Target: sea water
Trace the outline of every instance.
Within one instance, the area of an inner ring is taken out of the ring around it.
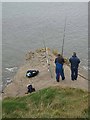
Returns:
[[[67,17],[66,23],[65,36],[64,41],[65,39],[64,46],[64,56],[68,58],[72,56],[73,51],[75,51],[80,59],[81,61],[80,68],[81,66],[81,71],[84,71],[85,75],[87,74],[88,66],[88,3],[79,2],[72,2],[68,3],[64,2],[57,3],[53,2],[54,3],[46,2],[40,3],[34,2],[36,3],[26,2],[23,3],[19,2],[13,3],[11,2],[9,3],[5,2],[7,3],[2,3],[2,69],[3,71],[2,76],[2,80],[4,84],[6,83],[7,79],[12,78],[15,74],[25,58],[25,53],[26,53],[31,50],[35,50],[35,49],[44,47],[43,42],[44,39],[46,46],[52,49],[56,49],[61,52],[64,32],[65,20]]]

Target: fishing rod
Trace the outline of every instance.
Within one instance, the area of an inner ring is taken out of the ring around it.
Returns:
[[[63,57],[64,47],[65,36],[66,24],[67,18],[66,16],[65,21],[64,32],[63,37],[62,50],[62,55]],[[90,81],[89,79],[88,79],[84,76],[79,73],[78,74],[78,75],[86,80]],[[70,66],[69,65],[69,67],[70,67]]]
[[[51,70],[50,61],[48,53],[48,49],[45,44],[45,43],[44,39],[43,42],[45,50],[46,55],[45,55],[47,59],[48,69],[49,73],[50,71],[51,78],[53,78],[52,71]]]
[[[65,36],[66,24],[67,16],[65,19],[65,24],[64,29],[63,38],[62,49],[62,53],[61,53],[63,57],[64,47]]]

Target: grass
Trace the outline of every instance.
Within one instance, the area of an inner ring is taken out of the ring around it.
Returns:
[[[2,117],[2,100],[0,100],[0,120]]]
[[[53,87],[49,87],[51,88],[44,89],[39,91],[35,93],[33,93],[23,97],[13,98],[8,98],[4,99],[2,103],[3,109],[2,114],[3,118],[87,118],[88,116],[88,92],[79,89],[69,88],[65,88]]]

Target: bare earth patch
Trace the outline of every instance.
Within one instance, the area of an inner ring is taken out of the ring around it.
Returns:
[[[27,84],[32,84],[36,91],[37,91],[41,89],[46,88],[50,86],[68,87],[79,88],[84,90],[88,90],[88,84],[89,84],[88,80],[85,79],[80,76],[78,76],[78,80],[74,81],[71,81],[70,74],[70,69],[66,64],[64,65],[65,79],[63,82],[61,79],[59,83],[56,82],[55,73],[55,65],[54,63],[55,57],[48,48],[48,54],[50,62],[50,66],[53,77],[52,79],[51,76],[51,75],[49,71],[48,71],[47,58],[45,52],[45,50],[43,49],[39,49],[34,52],[30,52],[26,54],[26,63],[22,66],[20,68],[15,76],[14,75],[13,82],[9,84],[8,84],[6,88],[4,89],[3,98],[8,97],[24,96],[26,95],[25,92],[27,92]],[[39,70],[39,74],[36,76],[32,78],[27,78],[26,75],[27,70],[30,70],[33,69]]]

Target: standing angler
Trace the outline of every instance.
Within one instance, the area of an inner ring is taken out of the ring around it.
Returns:
[[[80,61],[80,59],[76,56],[76,52],[73,52],[73,56],[69,59],[69,61],[71,64],[71,79],[73,80],[77,80],[78,74],[78,68]]]
[[[64,62],[64,59],[59,53],[56,59],[55,58],[56,70],[56,79],[58,83],[59,81],[60,75],[62,78],[63,81],[65,79],[63,66]]]

